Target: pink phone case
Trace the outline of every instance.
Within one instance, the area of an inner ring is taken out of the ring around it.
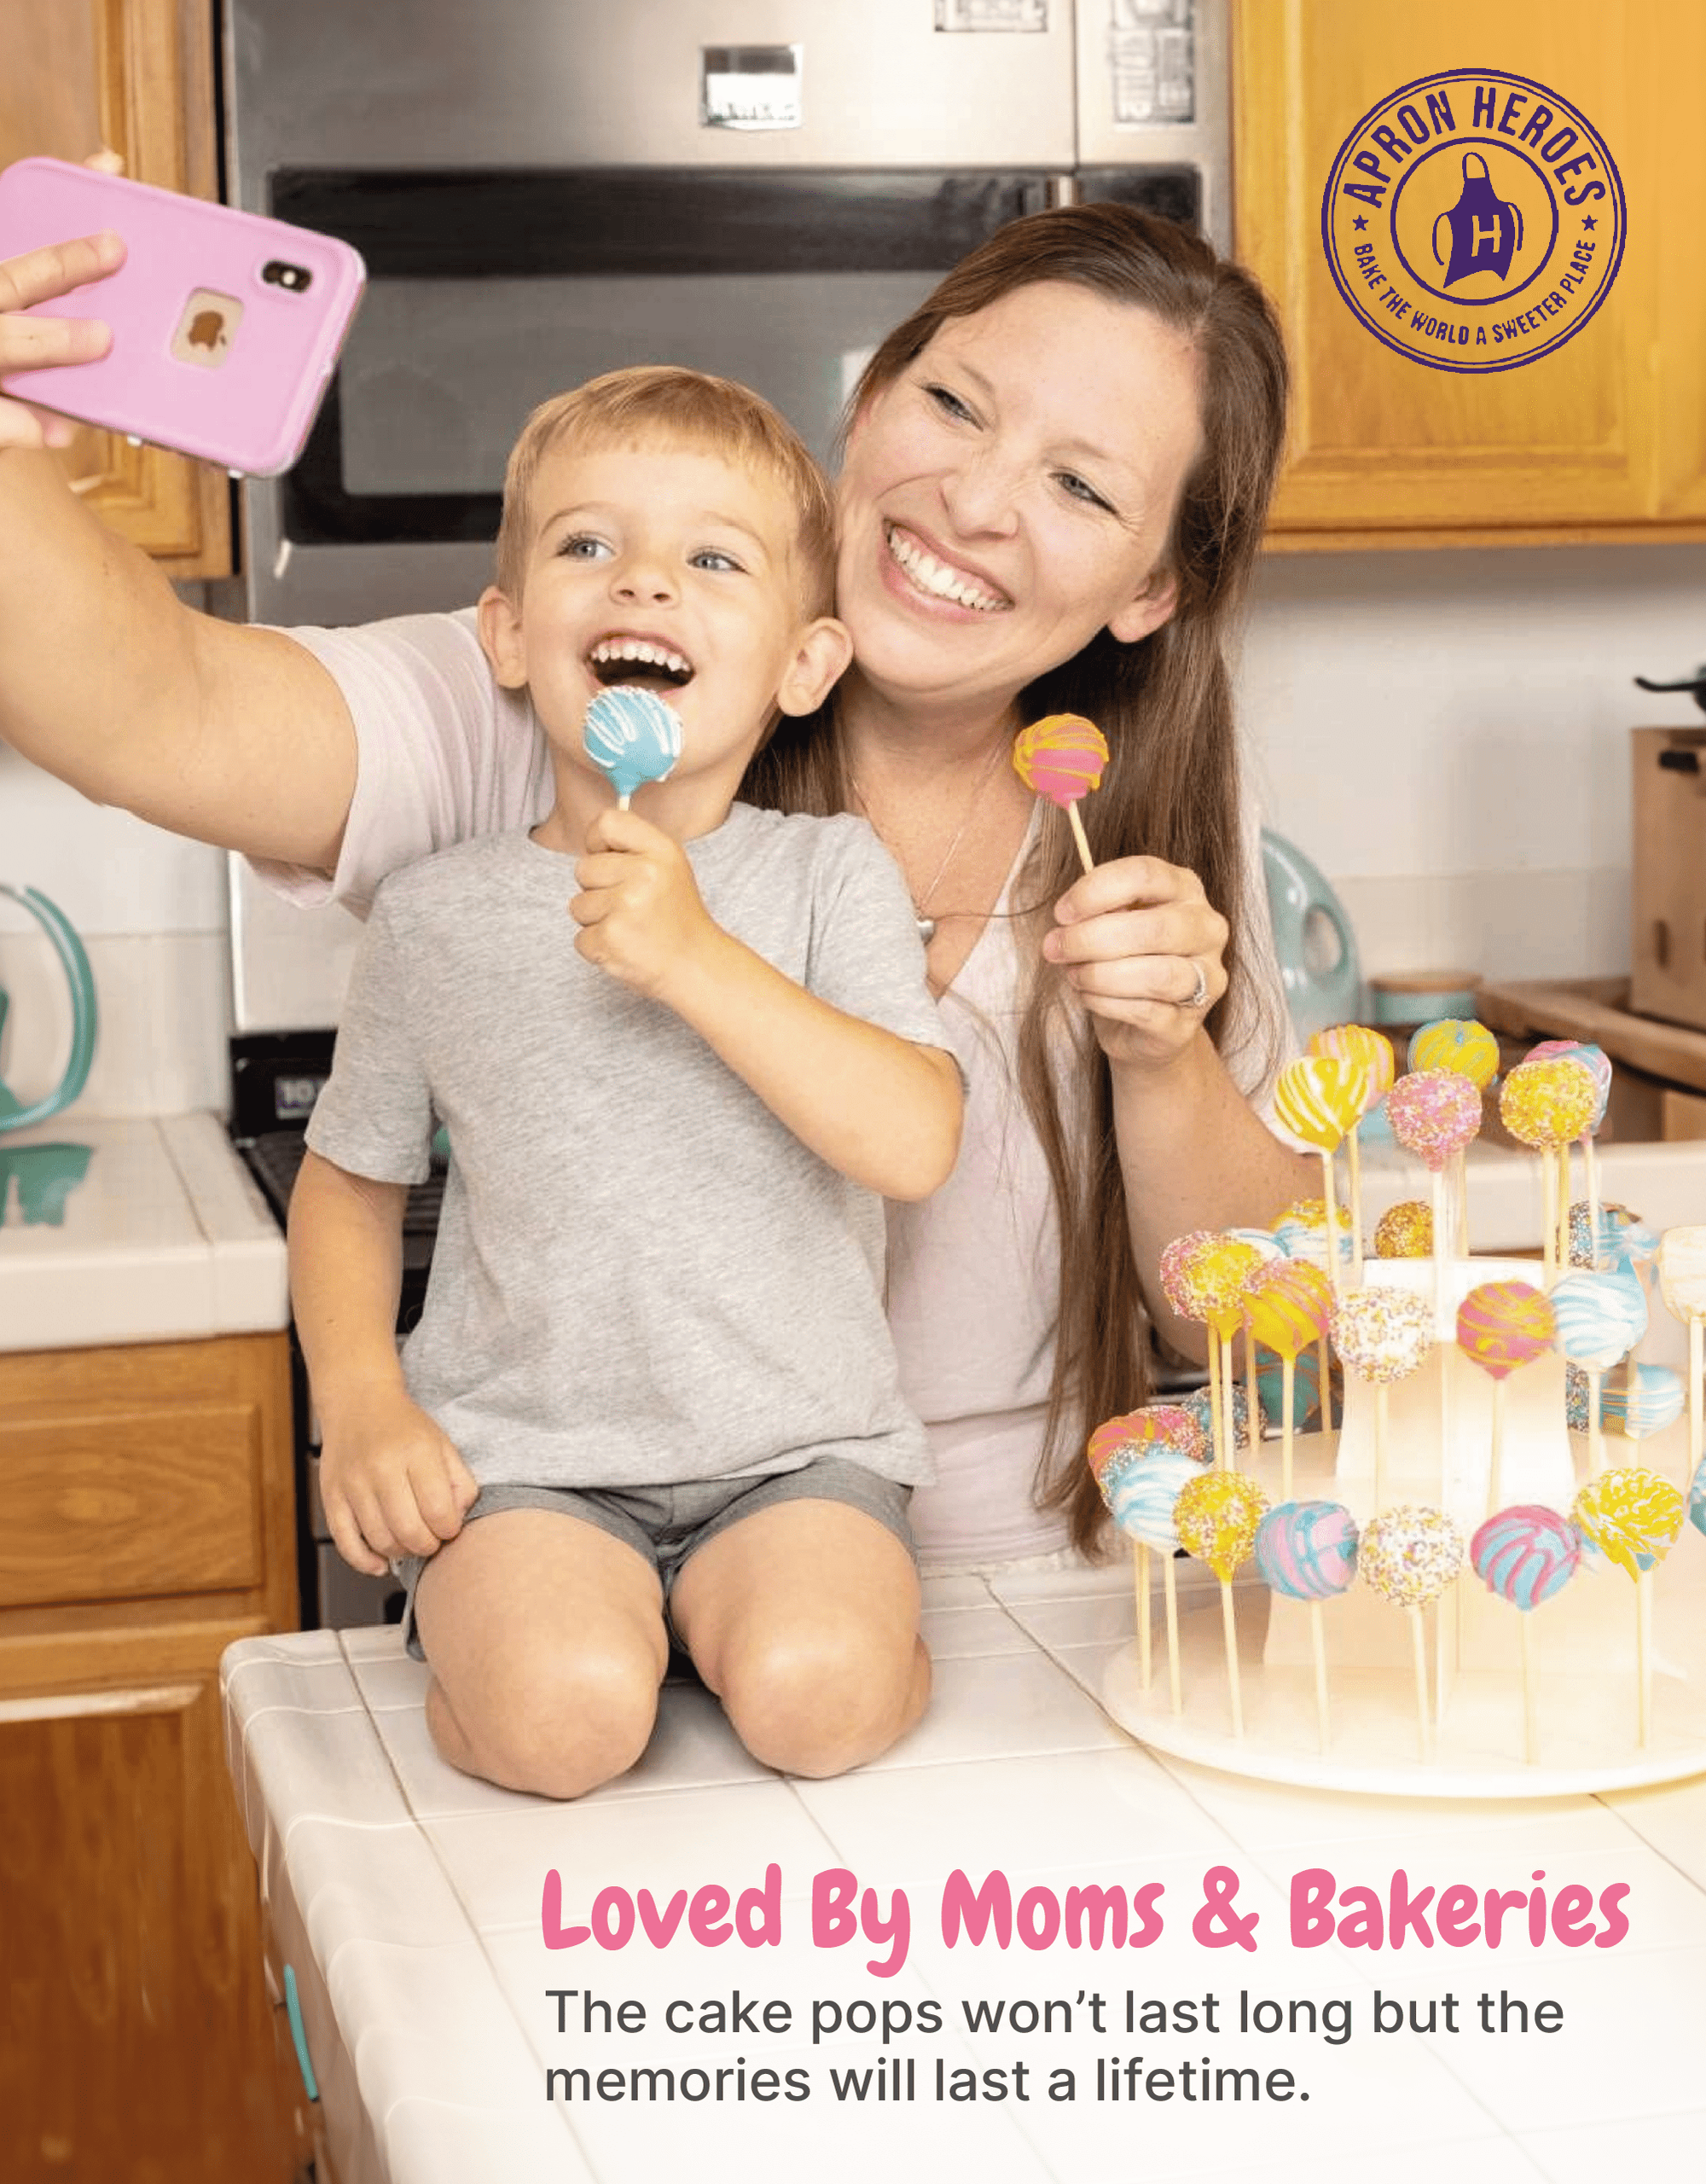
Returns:
[[[289,468],[301,450],[365,282],[360,254],[337,238],[47,158],[28,158],[0,171],[0,258],[108,229],[123,237],[128,255],[117,274],[33,307],[42,316],[100,318],[113,328],[110,353],[90,363],[11,373],[0,379],[7,394],[245,473],[270,476]]]

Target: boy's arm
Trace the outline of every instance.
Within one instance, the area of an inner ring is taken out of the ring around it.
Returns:
[[[891,1198],[921,1199],[945,1182],[957,1156],[963,1101],[957,1065],[945,1050],[916,1043],[839,1009],[803,988],[718,926],[705,910],[681,847],[635,813],[602,812],[589,834],[589,853],[576,868],[583,892],[572,903],[580,952],[632,988],[663,1002],[689,1025],[804,1144],[850,1179]]]
[[[407,1394],[394,1333],[400,1287],[402,1219],[408,1187],[355,1176],[310,1150],[306,1153],[291,1201],[288,1226],[293,1309],[322,1432],[322,1495],[334,1542],[353,1567],[383,1575],[388,1557],[403,1551],[428,1555],[457,1531],[478,1488],[455,1447]]]

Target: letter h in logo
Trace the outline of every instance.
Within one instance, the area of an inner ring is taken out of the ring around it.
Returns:
[[[1439,227],[1443,221],[1450,235],[1450,255],[1443,285],[1447,287],[1474,272],[1489,271],[1502,280],[1507,276],[1512,258],[1522,240],[1522,214],[1516,204],[1496,198],[1484,157],[1476,151],[1464,154],[1462,187],[1456,204],[1435,219],[1430,243],[1436,263],[1444,263],[1439,243]],[[1479,172],[1471,172],[1471,161],[1475,162]]]

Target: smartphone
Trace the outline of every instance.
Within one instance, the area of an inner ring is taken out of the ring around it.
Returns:
[[[22,159],[0,171],[0,258],[107,229],[122,237],[128,255],[117,273],[32,308],[42,316],[100,318],[113,329],[108,355],[94,362],[0,375],[0,387],[20,400],[224,467],[235,474],[273,475],[288,468],[300,453],[366,282],[359,253],[337,238],[52,159]]]

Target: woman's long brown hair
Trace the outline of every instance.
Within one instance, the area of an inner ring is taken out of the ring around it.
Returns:
[[[1179,588],[1174,615],[1140,643],[1123,645],[1103,630],[1075,657],[1039,677],[1021,696],[1024,718],[1070,711],[1094,719],[1107,736],[1111,757],[1100,791],[1080,807],[1095,862],[1143,852],[1195,872],[1230,926],[1228,994],[1206,1020],[1218,1044],[1231,1015],[1247,1022],[1243,944],[1245,877],[1238,753],[1225,648],[1255,561],[1283,446],[1287,376],[1283,344],[1271,306],[1256,282],[1186,229],[1121,206],[1091,204],[1049,210],[1009,224],[971,253],[876,351],[854,392],[849,415],[899,378],[948,320],[977,312],[1031,282],[1065,281],[1148,312],[1191,339],[1198,361],[1203,450],[1183,489],[1165,566]],[[1066,1509],[1075,1544],[1089,1549],[1102,1533],[1105,1513],[1081,1449],[1087,1426],[1142,1403],[1147,1390],[1146,1314],[1131,1242],[1114,1125],[1111,1073],[1082,1014],[1039,957],[1018,1034],[1019,1089],[1046,1157],[1059,1223],[1059,1296],[1054,1366],[1037,1482],[1038,1503]],[[754,803],[823,814],[844,809],[847,797],[832,702],[815,716],[784,723],[750,768],[741,793]],[[1037,940],[1080,868],[1065,820],[1052,812],[1021,883]],[[1077,1112],[1064,1112],[1058,1060],[1063,1037],[1075,1043],[1082,1065],[1068,1080]]]

